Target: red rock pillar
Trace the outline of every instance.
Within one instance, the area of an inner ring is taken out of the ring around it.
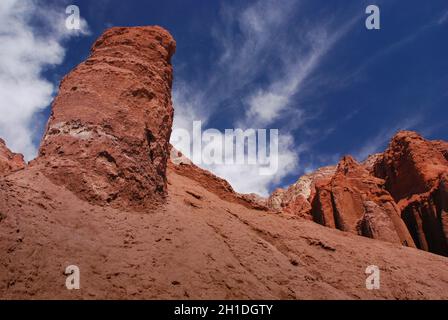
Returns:
[[[116,27],[106,31],[93,45],[89,58],[78,66],[62,80],[58,94],[53,103],[51,116],[47,125],[47,129],[41,144],[37,163],[43,165],[43,171],[53,182],[65,186],[82,198],[94,203],[101,204],[109,203],[114,206],[123,208],[144,209],[157,204],[162,200],[166,190],[166,167],[169,154],[168,150],[173,118],[173,109],[171,100],[172,72],[171,58],[175,51],[175,42],[167,31],[159,27],[142,27],[120,28]]]

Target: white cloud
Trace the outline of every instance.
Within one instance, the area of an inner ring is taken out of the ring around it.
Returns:
[[[257,123],[261,123],[265,124],[270,123],[278,118],[280,112],[289,104],[289,100],[290,96],[281,92],[276,92],[276,90],[272,90],[268,91],[260,90],[248,99],[248,103],[250,107],[247,113],[247,116],[252,119],[255,117]]]
[[[268,61],[271,54],[280,55],[280,45],[283,40],[280,34],[287,29],[289,21],[288,17],[296,6],[300,5],[300,1],[286,0],[282,1],[268,0],[259,0],[246,7],[228,7],[224,6],[222,10],[223,22],[224,26],[220,30],[214,29],[214,34],[223,51],[219,62],[228,75],[232,75],[231,81],[238,79],[238,86],[242,86],[253,79],[259,72],[264,62]],[[238,35],[235,30],[240,30]]]
[[[293,138],[289,135],[283,135],[279,137],[278,168],[273,175],[260,175],[260,164],[254,165],[219,165],[211,166],[207,168],[221,177],[227,180],[234,188],[238,193],[256,193],[262,196],[268,196],[270,192],[270,187],[274,184],[279,184],[284,177],[298,169],[297,168],[298,160],[298,155],[295,151]]]
[[[331,26],[324,24],[316,26],[308,30],[299,42],[295,44],[291,43],[283,44],[280,48],[282,52],[291,52],[291,47],[293,48],[294,54],[290,56],[286,55],[281,56],[281,64],[278,69],[282,71],[278,77],[273,79],[267,89],[260,90],[249,96],[246,102],[249,107],[246,114],[247,118],[252,122],[262,126],[271,124],[284,114],[290,105],[294,95],[299,94],[304,83],[320,64],[325,55],[334,45],[340,38],[344,36],[357,20],[357,17],[349,21],[338,28],[329,33]],[[300,115],[300,106],[295,105],[294,110]],[[259,19],[263,19],[261,13]]]
[[[289,105],[293,96],[298,93],[303,83],[316,67],[324,53],[329,49],[330,40],[321,41],[321,39],[312,39],[317,42],[311,44],[314,48],[308,53],[298,55],[295,61],[288,61],[288,59],[284,59],[282,69],[288,70],[278,79],[273,81],[267,89],[261,90],[250,96],[247,101],[249,106],[246,115],[251,122],[263,126],[271,124],[281,116]],[[296,105],[296,110],[299,110]]]
[[[42,76],[43,69],[62,63],[64,58],[65,50],[62,45],[63,41],[73,36],[88,33],[87,23],[82,19],[81,31],[71,32],[65,28],[65,7],[51,8],[39,1],[1,0],[0,5],[0,95],[1,99],[0,106],[0,137],[4,138],[10,148],[14,151],[23,153],[28,161],[35,156],[37,151],[32,139],[38,126],[36,114],[48,106],[51,102],[56,87]],[[37,23],[39,24],[39,28],[33,26]]]
[[[224,132],[216,131],[214,134],[216,138],[210,141],[206,141],[204,130],[201,137],[193,137],[190,130],[183,131],[177,128],[173,131],[172,138],[172,142],[176,149],[180,151],[197,165],[216,174],[218,176],[226,180],[234,187],[235,191],[242,193],[257,193],[263,196],[268,196],[270,185],[280,183],[283,178],[292,171],[297,169],[297,154],[294,148],[294,142],[292,136],[286,134],[279,137],[278,146],[278,154],[271,148],[270,154],[265,156],[269,159],[268,163],[261,163],[259,155],[257,158],[257,152],[261,152],[258,144],[254,154],[246,153],[244,163],[239,163],[236,159],[234,145],[229,148],[225,145]],[[213,161],[212,157],[206,154],[206,150],[213,150],[219,152],[219,163]],[[202,147],[197,148],[193,146],[193,139],[200,139]],[[261,168],[269,169],[272,174],[266,175]],[[272,140],[272,135],[265,144],[269,145]],[[279,155],[273,160],[274,154]]]
[[[248,5],[224,6],[221,11],[222,21],[216,25],[212,32],[221,53],[216,59],[217,63],[212,69],[207,83],[196,87],[191,82],[181,81],[181,91],[188,94],[179,95],[175,85],[175,128],[183,127],[190,132],[192,119],[205,121],[212,115],[226,112],[222,108],[222,101],[233,103],[233,111],[239,106],[241,115],[234,120],[234,127],[244,129],[275,128],[275,121],[294,116],[296,126],[307,119],[299,105],[292,106],[292,98],[300,93],[304,83],[320,64],[323,57],[354,23],[356,19],[351,20],[341,26],[333,24],[331,17],[325,21],[315,21],[297,11],[301,6],[303,1],[291,1],[259,0]],[[272,186],[280,183],[283,178],[297,172],[300,149],[296,146],[290,130],[298,128],[279,128],[279,167],[277,173],[270,176],[260,176],[258,165],[199,165],[228,180],[236,191],[246,193],[253,192],[266,195]],[[297,34],[288,34],[288,29],[294,24],[292,18],[301,25]],[[258,82],[260,76],[265,80]]]
[[[181,81],[177,81],[173,89],[172,96],[173,104],[175,107],[175,114],[173,126],[173,130],[178,129],[184,129],[190,132],[194,121],[201,121],[204,125],[207,121],[208,117],[207,108],[200,108],[205,105],[205,98],[200,90],[196,90]]]

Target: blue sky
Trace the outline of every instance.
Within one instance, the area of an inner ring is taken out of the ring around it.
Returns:
[[[383,150],[394,133],[400,129],[416,130],[428,138],[448,140],[448,6],[447,0],[417,1],[341,1],[292,0],[224,1],[187,0],[177,1],[102,0],[96,1],[31,1],[27,8],[14,14],[13,4],[22,0],[4,0],[12,6],[0,5],[0,15],[15,18],[20,14],[26,15],[18,25],[34,35],[34,47],[43,41],[42,56],[32,64],[30,80],[42,86],[42,92],[35,93],[40,99],[24,99],[1,105],[2,112],[9,113],[13,105],[30,113],[27,117],[10,117],[9,122],[17,120],[19,131],[7,127],[0,119],[0,133],[15,150],[24,152],[29,159],[34,151],[24,140],[29,135],[34,146],[38,146],[49,111],[49,101],[62,77],[88,56],[91,44],[109,26],[159,25],[169,30],[177,41],[177,52],[173,59],[175,74],[173,96],[177,127],[185,126],[193,120],[202,120],[205,128],[278,128],[281,140],[281,167],[277,176],[261,177],[253,175],[253,169],[209,168],[230,181],[238,191],[265,194],[275,188],[289,185],[304,173],[319,167],[336,163],[343,154],[351,154],[361,160],[369,154]],[[68,3],[78,5],[88,28],[76,35],[58,31]],[[371,4],[379,5],[381,15],[381,30],[365,29],[365,8]],[[15,75],[0,65],[0,76],[6,81]],[[0,31],[13,32],[16,26],[3,20]],[[46,52],[46,41],[55,42],[54,52]],[[17,91],[27,96],[23,84]],[[32,54],[34,50],[24,49],[23,55]],[[7,42],[13,47],[16,36]],[[34,107],[24,107],[33,100]]]

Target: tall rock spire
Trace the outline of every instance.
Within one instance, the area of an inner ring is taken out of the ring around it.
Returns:
[[[169,143],[173,118],[173,109],[171,100],[172,74],[171,58],[175,51],[175,41],[167,31],[159,27],[117,27],[107,30],[93,45],[89,58],[78,66],[62,80],[58,94],[53,103],[51,116],[48,122],[46,131],[40,147],[37,163],[43,164],[45,174],[55,183],[65,186],[82,198],[98,204],[109,203],[114,206],[141,209],[160,203],[166,191],[166,171]]]

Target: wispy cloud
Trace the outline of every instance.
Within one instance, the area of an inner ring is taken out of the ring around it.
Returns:
[[[175,99],[175,127],[179,128],[182,122],[185,129],[191,119],[191,115],[199,116],[199,120],[205,121],[224,111],[234,118],[233,125],[237,128],[272,128],[280,125],[277,121],[283,121],[294,116],[295,125],[280,129],[279,162],[280,167],[276,175],[269,176],[261,176],[257,174],[258,166],[233,166],[229,165],[211,166],[203,166],[229,181],[238,192],[257,192],[265,195],[273,184],[277,184],[286,176],[297,171],[299,153],[291,131],[298,126],[309,117],[301,107],[292,103],[296,95],[306,95],[302,90],[306,81],[318,68],[325,56],[353,25],[357,19],[342,23],[327,16],[325,20],[314,21],[309,17],[299,11],[303,1],[287,1],[259,0],[248,6],[222,7],[222,21],[215,26],[212,32],[221,53],[216,59],[217,62],[208,78],[208,83],[198,93],[194,83],[180,80],[175,87],[174,93]],[[288,33],[290,26],[297,24],[298,33]],[[189,92],[188,96],[179,92]],[[223,101],[227,102],[223,108]]]
[[[348,83],[354,81],[358,79],[360,75],[373,66],[380,60],[385,58],[392,54],[399,52],[404,47],[411,44],[420,38],[426,35],[428,31],[435,27],[438,27],[448,21],[448,9],[440,16],[434,20],[434,18],[425,24],[421,26],[416,30],[406,35],[394,42],[389,45],[384,47],[367,58],[362,65],[361,65],[353,72],[347,77],[342,81]]]
[[[54,8],[47,5],[40,1],[3,0],[0,3],[0,93],[1,101],[0,134],[14,151],[23,153],[28,161],[36,155],[36,147],[33,143],[32,138],[39,126],[36,114],[50,104],[56,87],[43,77],[42,73],[45,68],[62,63],[65,52],[63,45],[64,40],[74,36],[84,34],[88,31],[86,22],[82,21],[82,30],[71,33],[65,27],[65,6]]]
[[[372,138],[365,144],[359,149],[354,151],[353,153],[357,160],[361,161],[365,160],[368,156],[380,152],[382,152],[384,148],[390,140],[398,131],[403,130],[407,130],[414,129],[422,120],[421,116],[416,116],[405,119],[394,125],[385,127],[385,128],[379,131],[379,133]]]
[[[247,120],[260,126],[269,125],[278,119],[291,104],[292,98],[301,91],[302,86],[309,76],[313,73],[327,53],[342,36],[344,36],[357,19],[352,19],[340,28],[329,33],[330,26],[319,26],[309,31],[303,43],[296,47],[296,53],[291,57],[282,57],[282,62],[279,68],[283,73],[269,84],[268,88],[259,90],[248,97],[247,102],[249,106],[246,113]],[[293,106],[297,116],[301,117],[302,111],[299,105]]]
[[[448,21],[448,10],[446,10],[440,17],[437,22],[439,25],[443,24]]]

